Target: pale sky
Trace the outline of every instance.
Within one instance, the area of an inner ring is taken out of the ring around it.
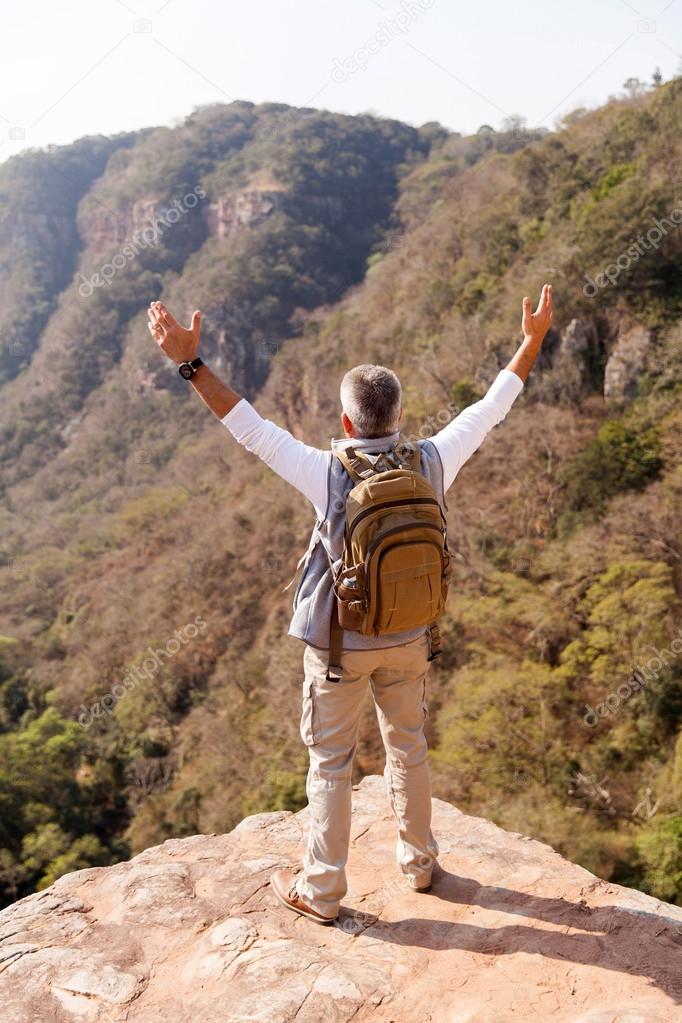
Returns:
[[[4,7],[0,56],[0,161],[24,148],[67,143],[86,134],[107,134],[180,121],[197,106],[234,99],[317,107],[345,113],[371,112],[417,125],[433,119],[458,132],[473,132],[484,122],[498,128],[506,115],[521,114],[531,126],[553,127],[558,117],[580,106],[595,107],[619,92],[629,76],[648,81],[658,65],[666,81],[682,68],[682,0],[480,0],[471,4],[453,0],[244,0],[240,3],[198,0],[26,0]]]

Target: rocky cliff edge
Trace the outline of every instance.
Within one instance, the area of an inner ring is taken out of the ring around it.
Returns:
[[[463,814],[446,802],[433,799],[433,830],[440,846],[442,871],[427,894],[411,892],[393,859],[396,833],[382,776],[368,776],[354,790],[353,832],[348,865],[349,888],[338,922],[325,928],[281,906],[268,883],[277,866],[298,865],[305,847],[309,811],[264,813],[245,818],[231,833],[170,840],[116,866],[76,871],[0,913],[0,1017],[4,1023],[318,1023],[505,1023],[509,1021],[569,1023],[668,1023],[682,1019],[682,909],[602,880],[564,859],[548,846]]]

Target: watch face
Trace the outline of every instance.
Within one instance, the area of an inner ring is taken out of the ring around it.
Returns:
[[[188,364],[181,364],[179,368],[179,372],[184,379],[189,379],[193,376],[194,372],[193,368]]]

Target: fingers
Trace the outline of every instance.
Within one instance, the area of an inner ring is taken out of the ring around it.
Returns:
[[[198,338],[200,330],[202,313],[198,310],[195,310],[192,317],[191,326],[191,330],[194,335]]]
[[[175,328],[181,326],[165,305],[161,302],[157,300],[154,304],[160,319],[169,329]]]
[[[158,319],[162,324],[168,328],[172,325],[173,319],[171,315],[161,302],[156,303],[156,308]]]
[[[148,325],[150,330],[156,338],[164,337],[167,331],[166,326],[158,320],[158,318],[150,313]]]
[[[152,336],[159,346],[162,346],[166,339],[165,333],[161,333],[160,329],[158,327],[148,323],[148,328]]]
[[[168,312],[162,304],[158,302],[153,302],[149,308],[148,313],[151,319],[156,322],[161,324],[168,329],[171,325],[172,318]]]
[[[534,315],[543,315],[547,314],[551,311],[552,295],[552,286],[549,284],[545,284],[542,289],[540,299]]]
[[[158,345],[162,345],[167,333],[167,327],[162,321],[157,307],[160,303],[151,303],[148,309],[148,328],[152,336]]]

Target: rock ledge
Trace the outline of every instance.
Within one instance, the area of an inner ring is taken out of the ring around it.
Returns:
[[[268,883],[275,867],[298,864],[305,845],[309,810],[258,814],[244,819],[231,833],[171,840],[117,866],[77,871],[0,913],[0,998],[2,1023],[119,1023],[347,1023],[508,1023],[671,1023],[682,1018],[682,910],[629,889],[605,883],[542,844],[465,815],[446,802],[433,799],[433,829],[441,849],[442,872],[427,895],[411,892],[393,860],[396,834],[382,776],[368,776],[355,788],[352,844],[348,864],[349,891],[337,924],[324,928],[280,906]]]

